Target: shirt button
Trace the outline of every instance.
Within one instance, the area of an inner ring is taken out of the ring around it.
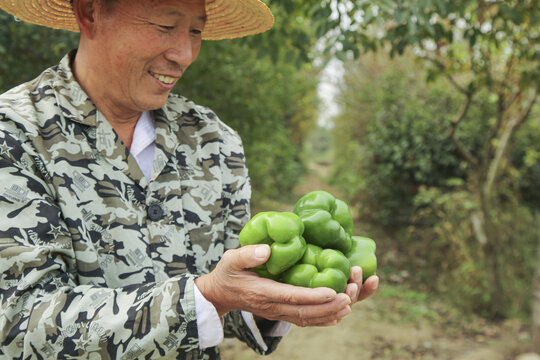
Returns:
[[[148,207],[147,212],[148,218],[153,221],[157,221],[161,219],[163,215],[163,211],[162,207],[158,204],[153,204]]]

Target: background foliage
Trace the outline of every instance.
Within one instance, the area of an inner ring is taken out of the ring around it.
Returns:
[[[29,81],[38,75],[47,67],[58,63],[65,53],[70,49],[76,47],[78,40],[77,34],[54,30],[17,21],[10,15],[0,10],[0,55],[0,93],[1,93],[25,81]]]
[[[360,2],[344,10],[352,18],[362,44],[359,51],[377,51],[376,61],[349,62],[341,96],[343,112],[336,120],[335,137],[340,140],[336,147],[335,182],[345,184],[350,199],[356,199],[360,213],[389,230],[423,282],[465,308],[469,307],[489,318],[502,318],[530,311],[532,280],[537,261],[536,251],[539,235],[534,221],[538,206],[538,143],[538,116],[537,107],[540,67],[540,10],[536,1],[406,1]],[[355,121],[361,122],[354,137],[348,137]],[[345,46],[359,45],[350,40]],[[348,169],[346,163],[356,164]]]

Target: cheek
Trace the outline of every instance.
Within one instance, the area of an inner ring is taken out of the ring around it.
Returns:
[[[149,62],[154,56],[155,50],[155,42],[150,41],[146,42],[125,42],[117,47],[114,51],[114,54],[111,58],[113,68],[115,72],[114,76],[126,79],[130,78],[131,79],[139,77],[147,71],[147,66]],[[144,44],[148,44],[148,46],[142,45]]]
[[[123,36],[120,40],[116,42],[111,50],[119,56],[124,58],[124,61],[128,61],[142,59],[150,57],[157,52],[162,45],[163,41],[160,37],[152,34],[148,31],[133,31],[125,36]]]
[[[132,51],[126,43],[122,41],[117,41],[115,42],[109,42],[106,48],[102,50],[103,57],[107,59],[107,64],[104,65],[109,67],[108,71],[112,73],[113,76],[118,75],[125,72],[126,66],[131,56]]]

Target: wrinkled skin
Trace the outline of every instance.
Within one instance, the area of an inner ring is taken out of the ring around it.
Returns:
[[[327,288],[317,288],[313,289],[289,285],[260,277],[252,271],[248,270],[264,263],[270,255],[270,249],[268,245],[250,245],[237,249],[227,251],[215,269],[210,273],[196,279],[196,284],[205,297],[214,304],[220,316],[232,310],[243,310],[251,312],[258,318],[263,318],[271,320],[284,320],[300,326],[328,326],[337,324],[340,320],[351,312],[351,306],[373,294],[377,289],[379,280],[377,276],[372,276],[362,283],[362,271],[360,267],[352,267],[351,275],[344,294],[337,294],[334,290]]]

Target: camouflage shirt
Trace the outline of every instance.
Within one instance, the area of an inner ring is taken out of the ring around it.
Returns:
[[[1,95],[0,104],[0,358],[21,359],[68,359],[77,358],[100,359],[219,359],[219,348],[199,349],[193,290],[195,277],[213,269],[225,250],[237,247],[238,232],[249,217],[250,186],[241,142],[238,135],[208,110],[180,96],[171,95],[165,105],[152,113],[156,127],[156,144],[152,180],[147,181],[129,151],[73,77],[70,67],[74,52],[63,58],[59,65],[46,70],[40,76]],[[225,336],[236,336],[260,353],[272,352],[280,338],[265,337],[266,351],[258,345],[238,311],[224,315]]]

